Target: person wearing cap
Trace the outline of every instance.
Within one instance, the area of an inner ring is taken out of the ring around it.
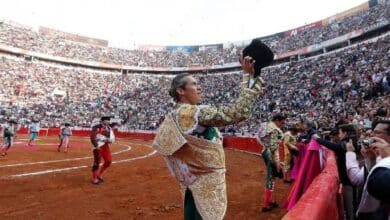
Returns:
[[[28,146],[33,146],[35,144],[35,140],[39,133],[40,128],[39,121],[35,119],[33,119],[32,122],[29,127],[30,140],[29,141]]]
[[[60,152],[61,150],[62,145],[64,145],[65,148],[64,151],[66,154],[68,151],[69,139],[72,134],[72,132],[70,128],[70,124],[69,123],[65,123],[63,128],[62,128],[59,136],[60,138],[60,144],[58,146],[57,151]]]
[[[284,182],[288,183],[292,183],[291,176],[291,171],[292,155],[296,155],[299,151],[296,145],[297,145],[297,139],[298,129],[295,125],[291,125],[288,127],[288,131],[283,135],[282,141],[283,139],[284,153],[284,157],[283,174],[283,178]]]
[[[2,132],[3,142],[1,153],[2,156],[6,156],[9,149],[13,144],[14,135],[16,134],[17,128],[17,122],[14,120],[10,120],[7,125],[2,128]]]
[[[109,143],[111,143],[112,139],[111,134],[112,136],[112,130],[110,126],[110,117],[105,116],[101,118],[100,124],[96,125],[92,127],[91,136],[90,136],[93,147],[93,154],[94,160],[92,168],[92,184],[99,184],[104,182],[103,178],[103,174],[105,170],[109,167],[112,161],[111,154],[109,147]],[[100,167],[101,158],[103,158],[105,163]]]
[[[279,152],[279,147],[282,141],[283,133],[281,129],[285,122],[286,117],[282,114],[278,113],[273,116],[271,121],[266,124],[266,128],[262,129],[263,126],[259,126],[261,127],[258,135],[258,139],[263,147],[263,150],[261,154],[266,166],[265,189],[263,196],[263,205],[262,212],[267,212],[280,206],[274,201],[272,197],[272,193],[275,187],[275,177],[283,177],[282,168],[280,163]]]
[[[273,52],[265,51],[263,44],[258,40],[251,43],[250,47],[254,47],[265,53],[261,56],[256,57],[248,55],[248,46],[243,52],[240,61],[244,73],[241,94],[237,100],[229,106],[216,107],[212,106],[200,105],[202,89],[195,78],[188,74],[180,74],[173,78],[169,93],[177,104],[172,112],[167,113],[159,128],[156,136],[152,145],[155,150],[161,154],[164,158],[169,170],[179,183],[184,201],[184,219],[194,219],[217,220],[223,219],[227,208],[227,199],[225,174],[226,170],[224,150],[222,144],[222,136],[217,128],[237,123],[250,117],[252,110],[257,98],[262,92],[263,81],[259,78],[255,78],[255,73],[260,71],[261,65],[256,66],[255,63],[269,65],[273,58]]]

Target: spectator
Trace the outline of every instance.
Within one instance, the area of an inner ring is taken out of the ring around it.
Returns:
[[[370,148],[376,150],[382,158],[371,170],[368,175],[363,191],[362,198],[357,212],[360,219],[373,219],[373,217],[377,217],[374,219],[386,219],[390,216],[389,212],[386,207],[390,202],[389,197],[390,193],[388,185],[388,179],[390,167],[389,153],[390,129],[390,121],[383,120],[377,122],[373,127],[373,135],[372,139],[376,142],[370,145]],[[371,213],[371,215],[363,215],[361,214]],[[373,212],[375,215],[371,216]]]

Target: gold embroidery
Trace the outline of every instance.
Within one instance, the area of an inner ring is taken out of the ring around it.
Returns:
[[[216,187],[215,185],[211,184],[208,184],[204,185],[202,189],[199,191],[201,191],[200,193],[201,197],[205,199],[209,199],[216,195],[215,191]]]
[[[225,172],[214,172],[209,174],[203,175],[198,179],[189,187],[193,194],[196,206],[200,213],[203,219],[208,220],[216,220],[223,219],[226,211],[227,205],[227,199],[225,177]]]
[[[165,156],[171,155],[178,150],[185,144],[187,143],[186,139],[183,136],[177,127],[177,126],[172,117],[170,114],[167,114],[163,122],[160,126],[157,134],[152,145],[153,148],[161,154]]]
[[[259,94],[258,90],[248,89],[243,89],[241,94],[239,98],[233,103],[229,106],[224,106],[219,108],[215,107],[207,106],[200,106],[199,117],[198,115],[199,124],[203,126],[210,127],[219,127],[237,123],[250,117],[255,101]]]
[[[284,172],[286,172],[290,171],[291,167],[290,165],[291,163],[292,158],[290,150],[297,150],[296,145],[296,139],[289,131],[287,132],[286,132],[283,139],[284,147],[284,168],[283,166]]]
[[[186,133],[194,129],[195,126],[197,125],[195,116],[198,109],[197,110],[197,106],[193,105],[182,105],[179,109],[177,118],[179,126],[180,126],[184,133]]]
[[[186,162],[189,166],[190,172],[194,174],[202,174],[210,172],[217,169],[225,169],[225,157],[223,148],[222,144],[195,137],[190,135],[184,135],[188,143],[174,154],[174,156],[181,160]]]

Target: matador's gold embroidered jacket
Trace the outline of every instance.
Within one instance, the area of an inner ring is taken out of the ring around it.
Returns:
[[[297,147],[296,146],[297,143],[296,136],[295,136],[289,131],[285,133],[283,137],[284,151],[284,168],[283,166],[284,172],[289,172],[291,168],[291,166],[290,166],[292,158],[291,153],[292,150],[298,151]]]
[[[249,77],[244,75],[244,81],[242,84],[242,91],[239,97],[232,105],[220,107],[204,106],[185,104],[178,104],[173,112],[167,114],[164,121],[160,127],[153,144],[153,148],[163,155],[171,172],[176,178],[180,184],[183,197],[186,189],[190,189],[193,195],[196,206],[203,219],[208,220],[212,220],[223,219],[227,206],[227,201],[225,177],[225,157],[222,144],[222,137],[217,128],[226,125],[234,124],[250,117],[252,109],[257,97],[261,92],[262,79],[256,81],[252,89],[247,88]]]
[[[267,128],[267,132],[270,138],[269,139],[269,148],[271,152],[272,158],[270,158],[271,160],[274,164],[278,164],[280,163],[279,150],[279,144],[282,137],[283,133],[280,129],[275,123],[271,121],[271,122],[268,123]]]

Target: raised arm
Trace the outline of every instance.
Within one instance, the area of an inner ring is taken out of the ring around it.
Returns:
[[[243,80],[241,93],[238,99],[234,101],[231,105],[227,106],[218,107],[208,106],[199,106],[199,111],[197,119],[200,125],[208,127],[217,127],[235,124],[246,119],[250,117],[255,102],[257,97],[261,94],[261,87],[264,82],[261,78],[259,78],[251,83],[249,79],[249,75],[245,75]]]
[[[362,186],[364,183],[364,167],[360,168],[357,160],[355,152],[347,152],[346,155],[346,164],[347,174],[349,179],[353,185],[358,186]]]
[[[345,149],[344,149],[342,144],[336,143],[331,142],[324,139],[318,138],[317,141],[320,145],[322,145],[331,150],[336,151],[345,151]]]

